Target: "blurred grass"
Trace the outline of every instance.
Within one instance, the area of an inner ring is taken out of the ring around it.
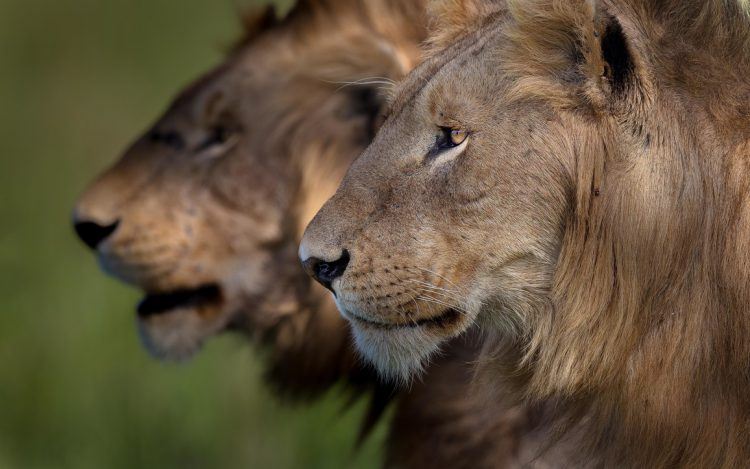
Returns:
[[[237,36],[236,5],[229,0],[75,1],[39,0],[0,0],[0,315],[0,468],[128,468],[253,467],[295,468],[376,467],[382,431],[353,459],[351,450],[361,407],[343,414],[335,394],[313,407],[282,408],[259,383],[259,357],[241,338],[215,340],[195,361],[178,367],[153,362],[141,348],[135,333],[133,307],[138,294],[99,273],[92,256],[73,238],[68,219],[75,198],[92,177],[114,159],[125,145],[160,114],[175,91],[221,58],[221,49]]]

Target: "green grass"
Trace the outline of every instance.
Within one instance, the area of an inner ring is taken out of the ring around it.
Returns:
[[[92,256],[74,239],[68,219],[76,197],[92,177],[116,157],[126,144],[157,117],[175,91],[221,59],[221,49],[238,35],[234,1],[197,0],[104,0],[0,0],[0,249],[0,468],[126,468],[255,467],[294,468],[377,467],[382,431],[352,460],[352,449],[360,408],[342,414],[342,400],[334,394],[320,404],[289,409],[278,404],[260,384],[259,356],[240,338],[214,340],[195,361],[178,367],[156,363],[141,349],[135,332],[133,307],[138,294],[99,273]]]

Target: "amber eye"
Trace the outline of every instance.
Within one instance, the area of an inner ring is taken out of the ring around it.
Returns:
[[[467,139],[469,134],[466,130],[456,129],[450,129],[450,140],[453,146],[458,146],[462,144]]]
[[[448,127],[440,127],[440,133],[437,138],[435,146],[432,153],[436,154],[449,149],[455,148],[463,144],[469,138],[469,132],[465,130]]]

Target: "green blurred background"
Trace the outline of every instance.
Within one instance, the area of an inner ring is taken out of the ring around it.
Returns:
[[[139,294],[100,274],[93,257],[74,237],[68,221],[75,198],[93,176],[115,158],[125,145],[159,115],[176,91],[222,58],[222,49],[238,35],[237,10],[253,3],[228,0],[0,0],[0,468],[208,468],[378,467],[383,428],[356,454],[352,449],[361,406],[343,413],[343,399],[334,393],[322,403],[291,408],[279,404],[260,384],[259,357],[243,339],[231,337],[213,341],[194,361],[180,366],[155,363],[141,348],[134,328],[134,305]]]

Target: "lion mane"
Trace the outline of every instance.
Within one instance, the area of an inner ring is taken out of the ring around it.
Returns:
[[[452,0],[434,2],[432,48],[435,52],[473,33],[499,16],[507,17],[505,68],[515,78],[514,99],[540,100],[583,117],[577,134],[571,137],[577,160],[568,185],[571,210],[566,219],[562,245],[545,314],[534,315],[520,360],[521,392],[533,404],[545,409],[547,429],[564,428],[557,436],[583,449],[579,464],[638,467],[741,467],[750,459],[750,375],[747,368],[750,361],[750,193],[750,25],[747,2],[735,0],[608,0],[600,1],[519,0],[497,1]],[[497,355],[509,345],[499,335],[487,343],[482,370],[495,376],[484,383],[498,383]],[[613,113],[621,127],[594,130],[586,114]],[[612,104],[580,76],[599,76],[618,99]],[[598,57],[593,53],[603,48],[612,56]],[[626,140],[625,147],[609,143]],[[579,69],[570,71],[571,59]]]
[[[79,235],[109,267],[104,270],[142,289],[148,298],[155,296],[171,304],[138,317],[143,343],[156,358],[186,360],[209,338],[229,330],[244,333],[264,352],[265,382],[284,403],[309,402],[334,389],[345,395],[347,405],[360,400],[369,406],[360,425],[360,443],[382,418],[387,407],[394,407],[384,456],[388,467],[492,467],[514,456],[512,448],[526,418],[522,411],[501,415],[502,420],[490,421],[483,407],[467,393],[472,371],[466,365],[479,351],[474,341],[455,341],[450,352],[432,365],[424,381],[403,392],[380,380],[374,371],[358,358],[348,328],[328,292],[308,278],[297,263],[296,248],[302,228],[338,183],[354,157],[372,140],[389,87],[414,67],[421,57],[420,43],[425,37],[423,0],[301,0],[282,18],[271,8],[255,9],[243,14],[243,35],[220,65],[183,90],[162,117],[126,151],[122,158],[91,184],[78,201],[73,219],[76,226],[110,228],[105,249],[79,231]],[[189,292],[210,292],[199,300],[179,301]]]
[[[422,0],[378,0],[360,1],[338,0],[299,0],[282,16],[273,5],[249,9],[240,14],[244,33],[229,49],[229,59],[256,45],[268,33],[282,33],[299,57],[295,65],[285,71],[291,92],[267,111],[267,118],[278,130],[268,137],[276,152],[291,155],[292,165],[300,171],[296,198],[291,211],[288,241],[293,240],[322,200],[320,194],[326,194],[357,153],[372,139],[393,81],[409,72],[417,63],[422,53],[420,46],[425,37],[425,6]],[[268,324],[254,331],[267,353],[265,382],[280,396],[289,401],[311,401],[335,387],[348,396],[347,407],[360,399],[366,399],[369,405],[359,428],[358,445],[362,442],[382,419],[387,408],[400,395],[394,387],[379,380],[372,369],[362,363],[353,349],[350,334],[327,294],[313,287],[293,259],[285,258],[278,261],[289,264],[290,277],[299,283],[296,289],[298,297],[290,307],[294,309],[273,324]],[[309,110],[323,106],[339,106],[340,121],[331,118],[326,108],[323,120],[310,119]],[[356,126],[342,118],[348,117],[355,122],[362,115],[366,115],[369,129],[363,135],[353,132]],[[346,109],[344,103],[328,104],[332,96],[347,96]],[[399,453],[391,452],[389,457],[400,458]],[[280,301],[270,296],[269,302]]]

